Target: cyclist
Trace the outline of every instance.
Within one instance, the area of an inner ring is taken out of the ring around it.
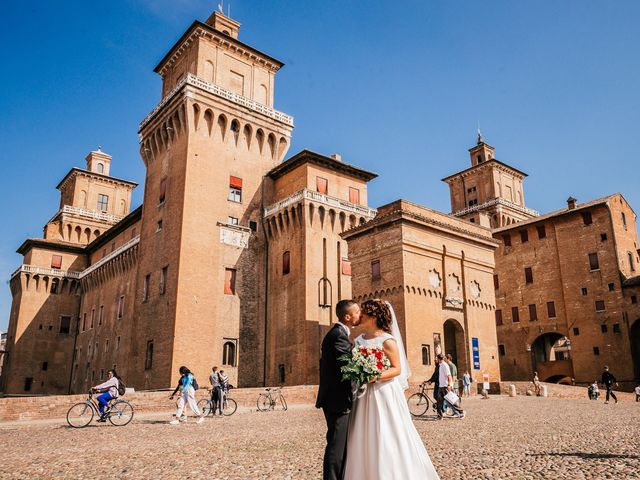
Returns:
[[[97,422],[106,422],[105,413],[105,409],[108,405],[110,400],[119,397],[118,392],[119,382],[117,374],[115,370],[108,370],[107,375],[107,381],[92,388],[91,390],[97,392],[104,392],[96,398],[99,404],[100,417]]]
[[[181,395],[178,403],[178,407],[176,412],[175,419],[169,422],[170,424],[175,425],[179,424],[182,418],[182,414],[186,403],[188,403],[191,410],[198,418],[196,423],[199,424],[205,421],[199,409],[195,400],[195,390],[192,384],[194,380],[194,376],[186,366],[182,366],[178,369],[181,375],[178,384],[169,398],[172,399],[179,390],[181,390]]]

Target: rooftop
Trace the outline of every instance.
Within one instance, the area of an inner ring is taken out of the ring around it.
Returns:
[[[298,167],[306,163],[310,163],[334,170],[337,170],[345,174],[365,181],[369,181],[377,177],[377,174],[360,168],[337,159],[320,154],[307,149],[303,150],[274,168],[267,174],[270,178],[275,179],[280,177]]]

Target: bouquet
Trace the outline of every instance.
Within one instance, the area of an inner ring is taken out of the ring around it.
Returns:
[[[381,374],[391,366],[390,362],[388,358],[381,347],[371,346],[373,347],[357,346],[353,348],[351,355],[343,355],[338,359],[347,363],[341,367],[342,376],[342,380],[349,380],[355,382],[360,386],[365,385],[375,378],[380,378]]]

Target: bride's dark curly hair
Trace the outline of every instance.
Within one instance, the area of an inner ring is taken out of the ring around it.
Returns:
[[[361,307],[361,312],[376,319],[377,327],[388,333],[391,333],[392,318],[390,309],[385,302],[379,299],[366,300]]]

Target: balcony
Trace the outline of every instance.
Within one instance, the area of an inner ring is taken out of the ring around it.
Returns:
[[[294,127],[293,117],[268,107],[255,101],[219,86],[203,80],[192,74],[187,73],[179,82],[143,120],[140,124],[141,131],[163,107],[185,86],[193,86],[234,103],[271,118],[288,126]]]
[[[117,223],[125,217],[110,214],[97,210],[91,210],[79,207],[68,205],[64,205],[64,207],[57,212],[52,218],[49,223],[53,222],[60,214],[75,215],[86,218],[112,223]]]
[[[357,215],[361,215],[369,219],[373,218],[377,214],[377,210],[364,206],[359,205],[334,197],[309,190],[306,188],[264,209],[264,216],[265,218],[289,206],[305,199],[310,200],[318,204],[348,212]]]
[[[502,205],[508,207],[521,213],[532,217],[539,216],[539,212],[535,211],[535,210],[520,206],[516,204],[501,198],[495,198],[485,202],[481,204],[470,206],[456,212],[454,212],[451,214],[457,217],[466,215],[487,208],[498,205]]]
[[[23,272],[33,275],[52,276],[53,277],[79,279],[81,274],[80,272],[75,271],[50,268],[39,267],[30,265],[22,264],[17,270],[12,273],[11,278]]]

